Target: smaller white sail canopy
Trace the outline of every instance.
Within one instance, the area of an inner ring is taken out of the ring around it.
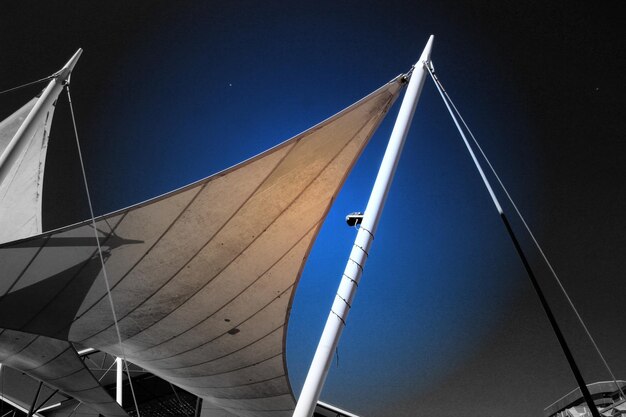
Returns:
[[[41,209],[44,170],[48,139],[55,106],[63,87],[68,81],[72,71],[82,53],[82,48],[78,50],[61,70],[49,77],[50,81],[40,95],[30,101],[15,113],[0,123],[0,243],[34,235],[42,232]]]
[[[338,114],[286,142],[232,168],[156,199],[95,219],[118,321],[113,321],[91,221],[0,246],[0,263],[5,268],[0,284],[0,327],[77,343],[118,356],[125,355],[128,360],[205,400],[205,409],[222,410],[237,417],[291,416],[295,403],[287,375],[285,359],[286,328],[294,290],[314,240],[331,205],[350,170],[399,93],[405,79],[400,76]],[[124,351],[119,346],[116,326],[121,334]],[[18,309],[21,314],[4,314]]]
[[[0,243],[18,240],[40,234],[42,230],[42,196],[46,154],[54,110],[60,93],[82,51],[79,49],[62,70],[55,74],[40,95],[32,99],[18,110],[0,123]],[[101,414],[109,416],[127,416],[126,412],[116,403],[87,368],[70,342],[32,333],[0,328],[0,363],[23,372],[71,396]],[[0,287],[6,288],[6,283],[13,277],[12,262],[4,258],[0,263]],[[14,305],[2,312],[6,316],[18,316],[22,314],[22,305]],[[23,303],[32,303],[31,298]]]

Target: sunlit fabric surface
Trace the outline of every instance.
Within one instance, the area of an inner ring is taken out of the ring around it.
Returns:
[[[0,246],[0,262],[5,270],[0,285],[0,327],[78,343],[125,358],[166,380],[205,399],[205,409],[219,409],[236,416],[291,416],[295,401],[287,376],[285,357],[285,335],[293,292],[311,247],[332,202],[359,155],[398,94],[403,82],[399,77],[333,117],[270,150],[225,171],[158,198],[96,219],[123,345],[121,351],[90,221]]]

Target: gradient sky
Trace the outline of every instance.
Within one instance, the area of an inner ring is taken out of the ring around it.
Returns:
[[[79,46],[85,51],[72,77],[72,94],[96,213],[102,214],[169,191],[240,162],[320,122],[411,67],[431,33],[436,36],[432,57],[436,70],[527,218],[617,376],[626,379],[623,272],[626,266],[625,194],[624,33],[617,11],[602,5],[560,1],[537,4],[506,1],[453,2],[431,0],[374,2],[184,2],[25,1],[3,5],[0,20],[0,90],[48,75],[58,69]],[[488,196],[431,81],[427,80],[356,300],[321,399],[364,416],[541,416],[543,408],[574,388],[576,384]],[[344,224],[345,213],[363,210],[397,112],[396,104],[361,158],[332,209],[309,258],[295,297],[287,343],[289,377],[298,396],[356,232]],[[62,98],[54,118],[44,194],[49,229],[84,219],[87,212],[66,98]],[[588,382],[609,378],[539,262],[536,269]],[[5,117],[39,90],[0,96],[0,117]],[[539,260],[526,238],[521,238],[533,262]]]

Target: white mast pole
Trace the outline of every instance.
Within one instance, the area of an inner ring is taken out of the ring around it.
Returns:
[[[335,351],[357,289],[379,221],[400,157],[402,150],[427,73],[425,66],[429,62],[434,36],[431,35],[421,56],[414,68],[387,147],[360,226],[333,304],[295,409],[293,417],[311,417],[317,403]]]
[[[117,357],[116,360],[116,401],[121,407],[123,399],[123,379],[122,381],[123,373],[123,366],[122,357]]]
[[[16,160],[29,142],[28,140],[23,140],[31,137],[35,134],[40,121],[45,115],[48,109],[55,101],[70,76],[71,72],[82,53],[82,49],[79,48],[73,56],[60,71],[55,74],[16,133],[7,147],[0,157],[0,183],[2,183],[8,174]]]

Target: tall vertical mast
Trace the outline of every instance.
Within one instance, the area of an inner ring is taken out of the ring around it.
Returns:
[[[41,120],[46,114],[51,105],[55,102],[63,87],[70,77],[71,72],[82,53],[82,49],[78,49],[77,51],[61,70],[55,74],[22,124],[0,157],[0,183],[2,183],[9,172],[15,161],[23,151],[28,143],[28,138],[32,137],[36,132]]]
[[[427,73],[425,66],[429,62],[434,36],[431,35],[421,56],[415,66],[387,147],[358,232],[331,310],[295,409],[293,417],[311,417],[319,397],[331,363],[333,355],[346,322],[349,311],[357,289],[382,212],[400,157]]]

